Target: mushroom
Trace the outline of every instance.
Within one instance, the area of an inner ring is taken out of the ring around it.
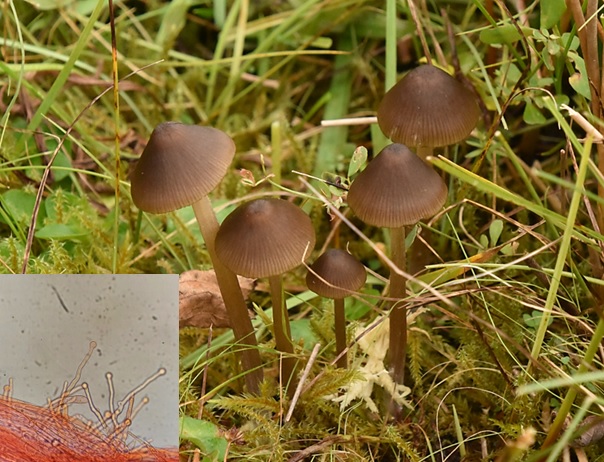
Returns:
[[[355,214],[365,223],[376,226],[389,228],[391,241],[391,258],[396,267],[404,271],[406,267],[405,226],[414,224],[425,218],[435,215],[443,206],[447,197],[447,187],[439,175],[403,144],[391,144],[383,149],[352,182],[348,194],[348,204]],[[407,333],[406,309],[399,300],[406,296],[406,278],[391,270],[390,279],[390,298],[395,301],[389,314],[390,328],[389,360],[392,376],[397,384],[403,384],[406,351]]]
[[[268,277],[273,307],[273,320],[276,349],[286,354],[283,358],[283,381],[290,395],[295,389],[295,373],[296,365],[289,321],[282,293],[282,273],[290,270],[301,264],[309,255],[315,244],[315,233],[310,218],[301,210],[290,202],[273,198],[250,201],[240,206],[229,215],[223,222],[216,237],[216,254],[225,265],[235,273],[243,276],[257,278]]]
[[[208,195],[219,183],[227,172],[236,150],[234,142],[228,135],[218,129],[166,121],[155,128],[136,166],[130,175],[132,199],[137,207],[148,213],[165,213],[190,205],[192,206],[214,268],[215,273],[236,340],[244,346],[241,355],[242,366],[246,372],[246,383],[250,393],[257,393],[263,377],[261,361],[253,328],[237,277],[216,258],[214,243],[219,226]]]
[[[378,123],[384,134],[394,142],[416,147],[418,155],[424,159],[432,154],[433,148],[457,143],[466,138],[477,124],[480,113],[474,94],[446,72],[432,65],[423,65],[414,69],[407,74],[384,95],[377,112]]]
[[[311,265],[306,277],[306,282],[309,289],[323,297],[334,299],[336,345],[337,367],[347,368],[347,356],[345,350],[347,345],[344,300],[350,293],[359,290],[366,282],[366,272],[364,266],[355,258],[346,251],[339,249],[329,249],[324,253]]]

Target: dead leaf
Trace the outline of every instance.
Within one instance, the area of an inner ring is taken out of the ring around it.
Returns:
[[[595,443],[601,440],[604,436],[604,420],[603,416],[597,415],[591,415],[584,419],[584,421],[578,426],[578,431],[583,433],[580,436],[571,442],[571,446],[576,447],[584,447]]]
[[[179,280],[179,328],[190,326],[205,328],[212,326],[216,328],[225,327],[230,327],[230,323],[218,285],[215,274],[213,270],[206,271],[190,270],[181,274]],[[253,288],[254,279],[237,276],[245,299],[246,299]],[[250,315],[254,314],[250,310]]]

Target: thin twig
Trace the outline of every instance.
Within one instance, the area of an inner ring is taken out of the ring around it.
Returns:
[[[416,27],[416,30],[420,39],[425,56],[428,64],[432,65],[432,60],[430,55],[430,51],[427,44],[424,33],[422,25],[418,17],[416,8],[414,0],[409,0],[408,5],[413,21]]]
[[[307,378],[319,352],[320,347],[320,343],[317,343],[313,349],[310,356],[306,366],[301,377],[293,397],[287,414],[285,418],[286,424],[291,419],[295,406],[302,392],[303,387],[304,383]]]
[[[373,124],[377,124],[377,117],[373,116],[368,116],[366,117],[361,117],[345,118],[326,120],[321,120],[321,126],[324,127],[347,126],[358,125]]]
[[[587,135],[593,137],[593,143],[600,143],[604,142],[604,136],[581,114],[565,104],[561,104],[560,108],[568,111],[569,115],[580,127],[584,129]]]

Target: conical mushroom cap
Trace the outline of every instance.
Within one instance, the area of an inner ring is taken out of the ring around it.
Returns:
[[[136,206],[142,210],[152,213],[165,213],[190,205],[198,201],[216,187],[225,175],[233,159],[236,149],[234,142],[227,134],[215,128],[190,125],[174,122],[166,122],[158,125],[152,133],[148,143],[130,177],[132,198]]]
[[[299,208],[287,201],[276,199],[261,199],[246,203],[235,210],[224,220],[216,236],[215,248],[218,258],[234,273],[248,277],[267,277],[281,274],[298,266],[308,257],[315,244],[315,233],[310,218]]]
[[[309,289],[321,296],[329,298],[338,299],[347,297],[350,293],[358,290],[364,285],[367,276],[364,266],[355,258],[346,251],[339,249],[329,249],[318,258],[310,267],[312,271],[307,272],[306,282]]]
[[[480,114],[474,95],[457,80],[442,70],[431,65],[423,65],[411,71],[384,95],[377,112],[378,124],[385,135],[394,142],[414,146],[438,147],[458,143],[467,137],[477,124]]]
[[[348,192],[348,204],[355,214],[364,222],[376,226],[393,228],[414,224],[423,219],[435,215],[443,206],[447,197],[447,188],[440,176],[414,153],[402,144],[391,144],[382,150],[353,181]]]

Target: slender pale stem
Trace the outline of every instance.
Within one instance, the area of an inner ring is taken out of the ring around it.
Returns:
[[[282,361],[282,374],[283,382],[291,398],[296,388],[295,378],[296,366],[296,360],[293,355],[294,351],[288,314],[284,303],[282,289],[282,279],[280,275],[269,277],[270,290],[273,307],[273,320],[275,341],[277,350],[284,353]]]
[[[406,307],[403,300],[406,294],[406,278],[391,270],[390,279],[390,296],[393,300],[389,317],[390,327],[389,364],[391,375],[396,384],[403,384],[404,380],[406,354],[407,332],[407,324]],[[391,248],[391,258],[393,263],[402,271],[406,271],[406,260],[405,227],[390,228]]]
[[[335,334],[336,338],[336,356],[339,356],[347,347],[345,314],[344,299],[340,298],[341,299],[334,299]],[[347,355],[345,352],[336,362],[337,366],[341,368],[347,368]]]
[[[245,377],[248,391],[255,394],[259,393],[259,385],[263,378],[262,366],[256,339],[245,301],[236,275],[226,267],[222,263],[217,257],[215,251],[215,239],[219,226],[210,201],[207,196],[192,205],[202,235],[206,244],[207,249],[213,264],[215,274],[233,331],[237,342],[245,347],[241,352],[241,360],[243,368],[246,373]]]

